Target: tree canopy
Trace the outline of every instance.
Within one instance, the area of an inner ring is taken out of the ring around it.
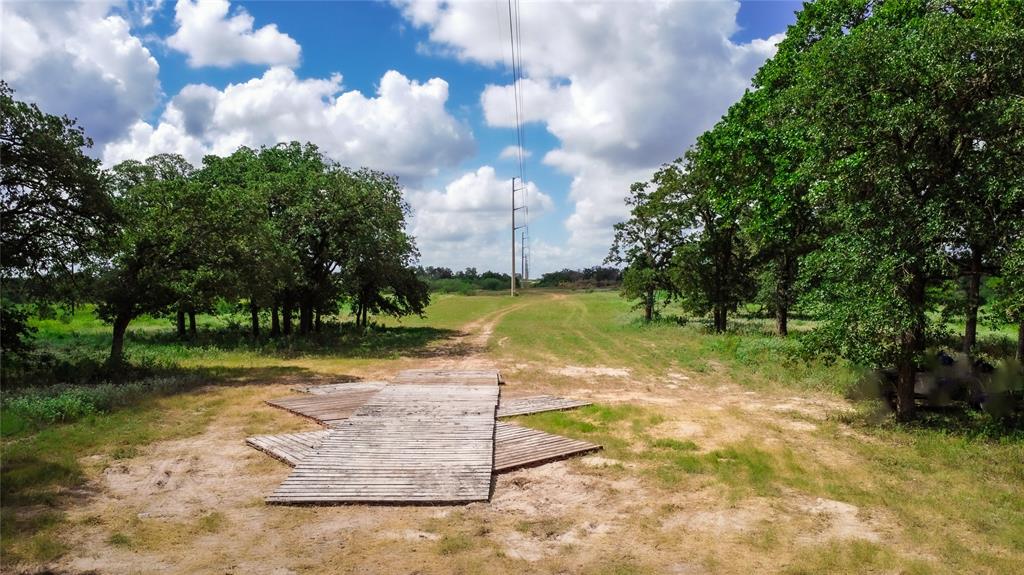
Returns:
[[[273,336],[292,333],[292,313],[298,311],[298,332],[319,331],[322,316],[335,313],[343,300],[351,303],[358,325],[367,326],[369,314],[421,315],[430,297],[411,267],[418,255],[414,240],[404,231],[407,212],[396,178],[370,169],[353,170],[332,164],[313,145],[294,142],[255,151],[244,147],[227,157],[208,156],[196,171],[181,156],[157,155],[144,162],[128,161],[113,167],[114,199],[122,224],[112,244],[110,260],[101,276],[99,314],[115,326],[111,360],[120,360],[127,323],[144,313],[161,314],[177,310],[181,332],[183,314],[210,309],[215,301],[240,301],[250,312],[252,337],[260,337],[261,311],[270,309]]]
[[[255,150],[243,147],[226,157],[208,156],[196,167],[177,154],[158,154],[143,161],[129,160],[105,170],[83,151],[92,143],[74,120],[45,114],[34,105],[17,101],[6,84],[0,84],[2,205],[0,233],[4,287],[2,323],[4,351],[26,351],[27,314],[10,301],[12,279],[21,288],[31,288],[33,301],[59,294],[73,302],[95,301],[97,314],[113,326],[110,364],[122,365],[125,334],[131,321],[144,314],[177,316],[179,336],[186,338],[185,317],[195,336],[195,315],[229,302],[245,308],[250,315],[252,337],[261,337],[261,316],[270,315],[272,337],[293,333],[293,315],[298,315],[298,333],[320,331],[324,315],[333,315],[346,305],[352,308],[357,326],[366,327],[372,314],[422,314],[429,300],[428,288],[412,267],[418,256],[415,241],[405,230],[409,212],[396,177],[368,169],[353,169],[335,164],[311,144],[292,142]],[[67,288],[68,277],[77,281],[74,291]]]
[[[612,259],[640,278],[624,295],[639,298],[646,307],[654,290],[665,289],[695,313],[713,313],[715,330],[726,329],[726,315],[743,302],[758,298],[776,313],[779,334],[786,334],[788,309],[795,304],[822,322],[805,340],[816,351],[866,365],[897,367],[897,408],[903,417],[913,412],[913,385],[927,347],[937,341],[954,306],[938,297],[939,287],[958,281],[965,296],[956,312],[964,319],[963,350],[971,354],[975,345],[982,275],[1001,276],[997,292],[1004,319],[1019,323],[1019,252],[1024,223],[1024,13],[1006,2],[829,0],[807,4],[773,56],[753,78],[754,87],[678,161],[653,177],[667,200],[645,192],[647,184],[636,184],[628,201],[632,218],[617,227]],[[653,258],[649,238],[679,238]]]

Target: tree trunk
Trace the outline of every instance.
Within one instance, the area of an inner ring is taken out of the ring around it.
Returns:
[[[788,312],[790,300],[790,292],[792,280],[792,267],[790,263],[790,256],[787,254],[783,256],[779,266],[775,297],[777,335],[784,337],[788,335]]]
[[[180,340],[186,339],[185,311],[183,307],[179,307],[177,311],[176,320],[177,331],[177,335]]]
[[[259,336],[259,308],[257,304],[251,301],[250,305],[251,323],[251,327],[252,337],[256,340]]]
[[[1018,336],[1016,358],[1019,362],[1024,362],[1024,318],[1022,318],[1019,324],[1018,331]]]
[[[190,307],[188,311],[189,323],[189,331],[191,339],[195,340],[197,336],[196,313],[194,308]]]
[[[904,421],[912,418],[915,409],[914,398],[914,384],[916,376],[913,354],[903,354],[898,362],[897,369],[898,374],[896,394],[896,408],[897,418]]]
[[[292,320],[293,306],[290,299],[286,299],[283,305],[282,314],[282,319],[283,323],[282,330],[284,335],[290,335],[292,332]]]
[[[978,313],[980,302],[981,256],[980,250],[972,249],[970,267],[966,289],[967,308],[965,312],[966,316],[966,323],[964,336],[962,344],[962,352],[970,357],[977,342],[977,335]]]
[[[302,301],[300,304],[300,323],[299,330],[300,334],[307,334],[311,331],[312,325],[312,305],[307,301]]]
[[[322,325],[321,312],[320,308],[315,308],[314,330],[317,334],[321,332]]]
[[[784,337],[788,335],[788,307],[784,305],[778,305],[776,311],[776,315],[777,335]]]
[[[365,329],[368,325],[368,306],[363,306],[362,313],[362,325]]]
[[[907,301],[911,310],[916,314],[913,324],[903,334],[901,338],[901,347],[897,363],[898,377],[896,394],[897,398],[896,413],[898,419],[904,421],[911,419],[914,415],[915,409],[914,388],[916,377],[916,369],[915,360],[919,352],[923,350],[924,338],[924,313],[925,291],[926,287],[923,275],[920,270],[913,270],[914,276],[906,293]]]
[[[121,313],[116,316],[113,323],[113,333],[110,356],[108,360],[109,365],[115,370],[115,373],[120,373],[123,363],[123,356],[124,342],[126,331],[131,319],[128,314]]]
[[[727,325],[727,309],[723,306],[717,305],[713,307],[714,329],[716,333],[722,333],[726,331]]]
[[[649,323],[653,320],[654,300],[654,290],[649,290],[645,293],[644,304],[644,322]]]
[[[281,332],[280,320],[279,313],[279,305],[275,303],[272,307],[271,320],[271,331],[270,335],[275,338],[280,336]]]

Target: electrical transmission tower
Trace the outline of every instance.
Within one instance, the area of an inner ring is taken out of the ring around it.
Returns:
[[[527,189],[520,178],[513,177],[511,193],[511,216],[512,220],[511,229],[511,237],[512,241],[511,254],[512,271],[511,276],[510,294],[515,297],[516,289],[517,258],[516,247],[516,231],[522,230],[521,235],[522,239],[520,253],[524,285],[528,277],[528,256],[529,252],[528,241],[528,214]],[[521,224],[516,223],[516,214],[519,210],[523,212],[524,217]],[[521,192],[521,198],[516,199],[519,192]],[[516,181],[519,180],[520,185],[517,187]]]
[[[524,177],[524,130],[522,120],[523,115],[522,74],[522,61],[520,35],[520,11],[519,0],[508,0],[509,36],[511,50],[517,149],[519,177],[512,177],[511,196],[511,249],[512,267],[510,293],[514,297],[516,293],[516,269],[517,265],[516,240],[516,232],[520,230],[521,247],[519,256],[521,260],[520,264],[524,288],[529,277],[529,232],[528,189]],[[517,225],[516,211],[522,211],[521,223]],[[521,197],[517,196],[521,191]]]

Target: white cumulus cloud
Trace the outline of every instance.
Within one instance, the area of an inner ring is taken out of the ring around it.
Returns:
[[[458,163],[476,151],[471,129],[447,112],[448,84],[438,77],[421,83],[392,70],[382,76],[375,96],[367,96],[356,90],[343,91],[342,77],[301,79],[293,70],[283,67],[272,67],[260,77],[220,89],[200,84],[188,85],[173,97],[156,123],[136,122],[126,137],[105,147],[103,161],[109,165],[127,159],[141,159],[157,153],[178,152],[197,164],[205,154],[228,155],[242,145],[255,147],[293,140],[313,142],[332,159],[349,166],[366,166],[399,175],[408,185]]]
[[[532,156],[532,152],[529,150],[515,145],[511,145],[504,148],[499,155],[499,159],[508,160],[517,160],[521,154],[524,159]]]
[[[446,185],[443,190],[406,190],[406,197],[413,210],[411,229],[425,258],[426,263],[459,269],[471,266],[503,271],[509,261],[511,213],[511,178],[499,178],[493,166],[484,165],[474,171],[465,173]],[[535,183],[527,181],[521,194],[525,193],[530,207],[530,218],[539,217],[553,209],[553,201],[548,195],[540,191]],[[524,217],[521,211],[517,217]]]
[[[156,104],[160,94],[159,65],[150,52],[132,32],[128,20],[111,12],[111,5],[103,3],[60,4],[48,3],[4,2],[0,8],[0,74],[16,91],[15,98],[37,103],[45,112],[75,117],[99,146],[124,134],[137,118],[149,112]]]
[[[544,162],[572,176],[570,198],[576,207],[565,223],[570,235],[568,251],[589,255],[578,265],[591,265],[603,258],[611,239],[613,223],[627,216],[623,200],[632,181],[647,179],[660,164],[678,157],[741,96],[755,70],[773,54],[781,35],[740,44],[730,39],[738,29],[736,21],[739,2],[699,2],[653,1],[649,2],[521,3],[521,46],[524,77],[520,84],[525,122],[541,122],[560,144],[545,155]],[[508,46],[499,40],[502,29],[507,39],[508,16],[487,3],[413,0],[398,3],[408,22],[426,29],[436,50],[463,60],[491,66],[508,65]],[[480,96],[487,123],[497,128],[514,126],[513,85],[489,85]]]
[[[269,24],[254,29],[254,18],[241,7],[232,11],[228,0],[178,0],[175,6],[175,21],[178,27],[177,31],[167,39],[168,46],[187,55],[188,64],[193,67],[229,67],[239,63],[294,66],[298,64],[301,50],[299,44],[289,36],[279,31],[275,24]]]

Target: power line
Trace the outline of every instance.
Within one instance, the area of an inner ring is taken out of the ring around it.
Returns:
[[[525,133],[523,125],[523,86],[520,5],[518,0],[507,0],[512,67],[515,125],[520,187],[516,186],[516,177],[512,177],[511,201],[512,205],[511,214],[512,223],[511,250],[512,257],[511,294],[515,296],[516,266],[516,231],[521,229],[521,265],[524,281],[528,279],[529,259],[529,235],[528,188],[525,181],[524,159]],[[524,221],[522,225],[516,225],[516,213],[519,209],[523,211]],[[522,204],[517,206],[517,192],[522,192]]]

